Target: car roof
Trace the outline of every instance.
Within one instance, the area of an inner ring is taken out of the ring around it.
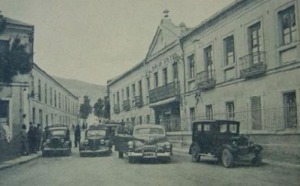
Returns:
[[[65,130],[69,128],[65,125],[58,124],[54,124],[49,126],[48,127],[48,128],[53,130],[54,129],[65,129]]]
[[[206,124],[220,124],[227,123],[238,124],[241,122],[233,120],[228,120],[216,119],[214,120],[201,120],[195,121],[194,120],[193,125],[205,123]]]
[[[137,125],[133,128],[135,129],[142,128],[159,128],[163,129],[165,128],[161,125],[153,124],[139,124],[141,125]]]

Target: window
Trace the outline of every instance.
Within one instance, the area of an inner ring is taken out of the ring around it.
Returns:
[[[178,66],[177,62],[175,62],[172,64],[173,72],[173,79],[174,81],[178,80]]]
[[[136,94],[135,84],[132,84],[132,97],[134,98]]]
[[[189,75],[190,80],[191,79],[195,77],[195,67],[194,54],[193,54],[188,57],[188,61],[189,73],[188,72]]]
[[[113,94],[113,105],[115,105],[116,101],[115,94]]]
[[[50,104],[52,107],[53,103],[53,91],[51,86],[50,88]]]
[[[234,45],[234,37],[232,36],[230,36],[224,39],[224,43],[225,59],[225,65],[229,65],[235,63]]]
[[[190,116],[191,122],[195,121],[195,108],[193,107],[191,108],[190,109]]]
[[[259,21],[258,23],[257,23],[253,25],[248,28],[248,32],[249,36],[248,35],[249,43],[249,53],[251,54],[251,58],[250,61],[254,64],[261,62],[264,59],[261,59],[261,57],[260,52],[263,51],[262,33],[261,24]]]
[[[146,119],[148,124],[150,123],[150,115],[145,116],[148,118]]]
[[[57,107],[57,98],[56,100],[57,96],[56,98],[57,94],[56,96],[56,90],[54,90],[54,106]]]
[[[147,90],[149,91],[151,87],[150,86],[150,79],[151,78],[147,77]]]
[[[252,128],[254,130],[261,130],[262,128],[262,119],[261,102],[261,97],[259,96],[255,96],[250,98],[251,104],[251,112]]]
[[[280,30],[281,40],[281,44],[284,45],[291,43],[294,41],[296,41],[296,34],[297,36],[296,27],[296,23],[295,8],[296,7],[292,6],[288,8],[279,12]]]
[[[143,98],[143,94],[142,85],[142,81],[141,79],[138,83],[139,89],[139,95],[142,100]]]
[[[168,81],[168,79],[167,68],[164,68],[163,71],[163,79],[164,83],[163,81],[164,85],[167,85]]]
[[[142,116],[139,116],[139,124],[142,124]]]
[[[228,102],[226,102],[226,115],[227,119],[232,119],[233,121],[235,114],[234,108],[235,110],[234,106],[234,102],[232,101]]]
[[[157,88],[158,86],[158,72],[155,72],[154,75],[154,87]]]
[[[38,83],[38,100],[41,101],[41,81],[39,78]]]
[[[126,89],[126,97],[128,101],[130,96],[130,91],[128,86]]]
[[[293,92],[285,93],[283,94],[284,104],[284,122],[286,127],[289,128],[295,128],[297,125],[297,105],[296,98],[296,94],[293,90]]]
[[[46,105],[47,103],[47,98],[48,100],[47,93],[47,84],[45,84],[45,98],[44,96],[45,100],[44,99],[45,103]]]
[[[120,101],[119,92],[117,92],[117,103],[119,106]]]
[[[39,124],[41,124],[42,126],[43,122],[43,113],[41,109],[39,111]]]
[[[206,105],[206,118],[211,120],[212,118],[213,120],[213,111],[211,103],[210,105]]]
[[[122,96],[121,94],[122,97],[123,102],[124,100],[124,96],[125,98],[124,93],[124,89],[122,89],[122,94],[121,92]]]
[[[60,92],[58,96],[59,102],[59,108],[61,108],[61,96]]]
[[[34,111],[36,111],[34,107],[32,109],[32,122],[35,123],[36,123],[36,112]]]
[[[1,120],[0,121],[0,125],[3,124],[9,125],[7,124],[9,124],[9,101],[6,101],[0,100],[0,116]]]

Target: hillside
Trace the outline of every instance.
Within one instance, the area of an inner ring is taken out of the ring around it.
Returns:
[[[92,105],[98,100],[96,99],[103,98],[107,95],[106,92],[106,86],[93,84],[78,80],[62,78],[51,76],[75,95],[79,97],[79,103],[82,103],[83,97],[83,96],[88,95],[91,101],[91,105]]]

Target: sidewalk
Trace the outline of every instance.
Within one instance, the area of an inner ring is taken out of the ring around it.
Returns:
[[[295,164],[284,162],[274,161],[276,160],[265,159],[263,158],[262,162],[269,165],[283,167],[287,167],[291,168],[300,169],[300,164]],[[189,154],[189,150],[185,148],[183,148],[173,147],[173,152],[183,155],[191,156]]]
[[[41,156],[41,152],[36,153],[38,154],[32,154],[25,156],[21,156],[15,159],[7,161],[5,161],[1,163],[0,164],[0,170],[1,170],[11,167],[21,164],[28,162],[32,160],[36,159]]]

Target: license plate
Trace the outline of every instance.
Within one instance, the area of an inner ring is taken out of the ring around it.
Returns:
[[[155,157],[155,153],[145,153],[144,156],[147,157]]]

